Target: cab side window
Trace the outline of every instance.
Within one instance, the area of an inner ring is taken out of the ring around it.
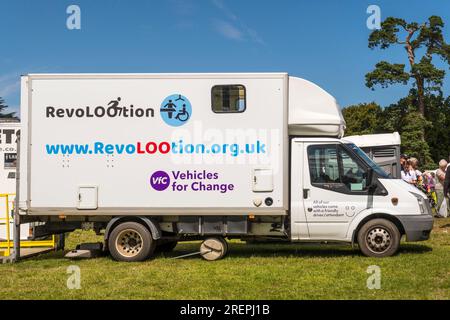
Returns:
[[[307,148],[311,184],[317,187],[343,193],[366,193],[368,189],[366,182],[367,173],[364,167],[356,160],[352,154],[347,151],[341,146],[337,145],[312,145]]]
[[[311,183],[317,184],[341,183],[339,174],[339,170],[337,154],[337,150],[335,144],[330,146],[310,146],[308,149],[308,158],[310,171]]]
[[[366,170],[361,166],[358,163],[345,149],[339,147],[339,155],[340,161],[342,165],[341,180],[346,186],[350,191],[363,191],[367,189],[366,178]]]

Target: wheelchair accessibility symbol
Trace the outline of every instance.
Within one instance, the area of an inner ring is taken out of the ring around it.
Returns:
[[[160,112],[162,118],[168,125],[176,127],[180,126],[186,123],[190,118],[192,114],[192,107],[190,102],[187,98],[180,94],[174,94],[169,96],[163,101],[161,105]]]

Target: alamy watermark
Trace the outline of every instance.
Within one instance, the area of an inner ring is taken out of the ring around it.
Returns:
[[[371,15],[366,19],[366,25],[369,30],[376,30],[381,29],[381,10],[379,6],[377,5],[371,5],[367,7],[366,13]]]
[[[372,265],[367,268],[366,272],[370,275],[367,279],[366,284],[368,289],[371,290],[377,290],[381,289],[381,268],[376,265]]]
[[[79,6],[77,5],[69,5],[66,10],[66,13],[69,15],[66,20],[66,25],[67,29],[72,30],[80,30],[81,28],[81,10]]]
[[[81,271],[79,266],[75,265],[71,265],[67,268],[66,273],[70,275],[68,276],[66,284],[68,289],[72,290],[77,289],[81,289]]]

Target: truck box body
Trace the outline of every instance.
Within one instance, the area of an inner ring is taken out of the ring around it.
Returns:
[[[21,146],[26,157],[21,157],[21,171],[20,208],[31,214],[41,212],[60,214],[82,210],[84,214],[113,214],[118,211],[128,214],[191,214],[208,207],[208,214],[241,214],[251,209],[253,214],[285,214],[288,207],[288,108],[290,103],[297,108],[291,115],[290,129],[299,131],[318,122],[317,103],[335,100],[318,87],[302,79],[291,78],[286,74],[274,74],[124,75],[30,75],[22,78],[22,118],[25,125],[21,139]],[[246,108],[241,112],[213,112],[214,87],[231,84],[241,86],[240,108]],[[165,107],[179,98],[187,100],[189,117],[188,121],[171,124],[163,120],[163,113],[167,118]],[[303,117],[304,123],[294,120],[302,118],[302,96],[310,96],[311,89],[315,89],[323,99],[310,107],[310,116]],[[330,109],[337,123],[324,128],[330,136],[340,134],[343,123],[336,106],[332,104],[321,107]],[[151,179],[164,179],[170,180],[169,185],[152,185]],[[294,91],[296,96],[289,96],[289,82],[304,89]],[[258,202],[268,197],[274,200],[270,207]]]
[[[214,260],[224,255],[226,245],[222,237],[287,241],[329,241],[358,242],[364,253],[370,256],[385,256],[395,254],[403,233],[409,241],[427,240],[432,226],[431,209],[424,194],[412,186],[390,177],[360,149],[350,141],[342,139],[345,123],[336,100],[316,84],[282,73],[236,73],[224,74],[33,74],[22,77],[21,113],[22,131],[20,138],[18,211],[22,222],[42,222],[35,231],[39,236],[67,232],[80,228],[92,228],[99,234],[104,230],[105,243],[114,259],[125,261],[142,261],[151,255],[156,245],[169,250],[179,241],[204,239],[200,251]]]

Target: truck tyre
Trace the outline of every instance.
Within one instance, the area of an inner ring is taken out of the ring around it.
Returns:
[[[373,219],[364,224],[360,230],[359,230],[357,239],[360,249],[364,255],[371,257],[386,257],[394,255],[397,251],[400,244],[401,235],[395,224],[388,220],[384,219]]]
[[[208,261],[213,261],[218,260],[224,257],[226,254],[228,250],[228,245],[226,241],[226,240],[221,237],[210,237],[212,238],[208,238],[203,241],[200,247],[200,253],[203,259],[207,260]]]
[[[162,253],[167,253],[173,251],[176,246],[177,246],[178,242],[176,241],[167,241],[169,242],[164,242],[160,244],[157,244],[155,251],[155,252]]]
[[[146,227],[139,223],[133,222],[124,222],[115,227],[111,232],[108,239],[108,247],[111,255],[114,260],[128,262],[134,262],[146,260],[147,258],[151,257],[155,249],[155,242],[152,237],[150,232]]]

